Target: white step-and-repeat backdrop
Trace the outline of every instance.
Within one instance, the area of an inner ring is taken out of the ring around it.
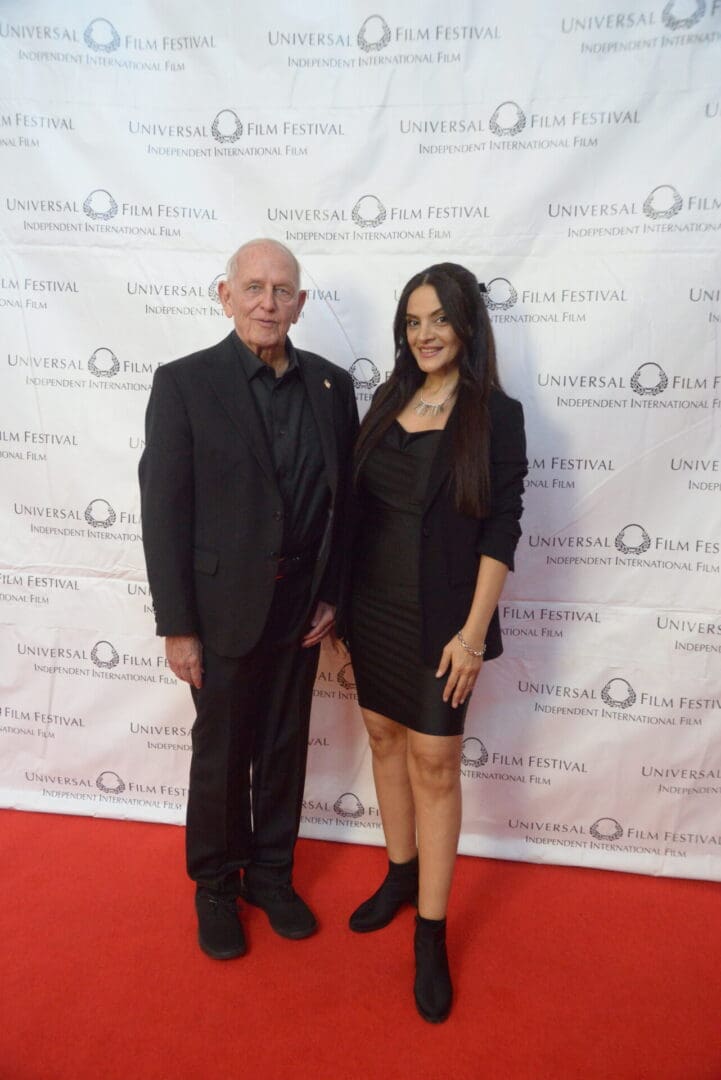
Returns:
[[[351,370],[362,410],[392,363],[391,321],[398,292],[411,274],[435,260],[460,260],[486,281],[505,387],[525,405],[530,457],[523,539],[502,606],[506,656],[487,666],[469,715],[463,755],[464,853],[721,880],[721,497],[719,324],[721,320],[721,0],[568,0],[488,2],[384,0],[385,6],[270,0],[262,4],[74,0],[69,4],[7,0],[0,5],[0,54],[5,77],[0,119],[2,257],[0,261],[2,533],[0,541],[2,803],[16,808],[181,823],[184,815],[192,709],[188,692],[171,676],[154,630],[142,554],[136,473],[151,375],[159,364],[222,338],[229,330],[215,291],[227,255],[245,239],[266,234],[286,242],[300,256],[309,300],[294,339]],[[350,665],[323,653],[316,690],[303,835],[379,844],[382,835]]]

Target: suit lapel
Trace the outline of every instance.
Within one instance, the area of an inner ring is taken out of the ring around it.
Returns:
[[[267,437],[240,360],[230,336],[218,345],[219,353],[209,359],[207,373],[210,383],[222,406],[251,450],[269,479],[275,484],[276,478]]]
[[[338,474],[338,463],[334,421],[333,397],[336,392],[331,381],[326,377],[313,365],[305,361],[300,353],[296,350],[296,356],[301,369],[308,397],[317,427],[325,462],[327,477],[331,491],[335,496]]]

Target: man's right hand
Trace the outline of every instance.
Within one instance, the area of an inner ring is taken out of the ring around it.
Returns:
[[[200,690],[202,684],[202,645],[197,636],[193,635],[166,636],[165,641],[166,656],[171,669],[178,679],[185,681]]]

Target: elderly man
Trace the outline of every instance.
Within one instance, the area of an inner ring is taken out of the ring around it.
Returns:
[[[229,260],[227,278],[217,287],[225,312],[236,328],[220,343],[157,369],[146,415],[146,445],[140,464],[143,537],[158,634],[165,637],[168,662],[177,677],[189,683],[198,715],[193,728],[186,837],[187,869],[195,883],[200,949],[215,959],[228,959],[245,953],[245,940],[237,909],[237,896],[265,910],[276,933],[291,939],[305,938],[316,929],[316,918],[292,886],[293,853],[298,832],[305,775],[310,707],[321,639],[331,630],[342,578],[344,510],[357,415],[351,379],[345,371],[313,353],[294,348],[286,334],[304,305],[297,260],[286,247],[264,238],[244,244]]]

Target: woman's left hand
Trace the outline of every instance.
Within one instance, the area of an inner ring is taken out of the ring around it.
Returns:
[[[472,691],[484,660],[468,652],[454,636],[444,648],[442,654],[436,677],[440,678],[450,670],[443,693],[443,702],[451,701],[452,707],[456,708],[465,703]]]

